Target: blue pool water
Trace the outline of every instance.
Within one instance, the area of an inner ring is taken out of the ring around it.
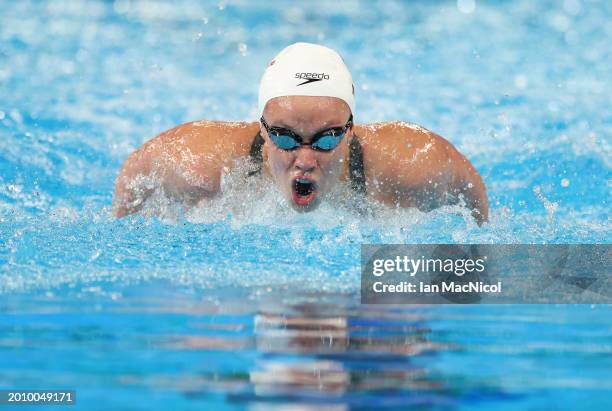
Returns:
[[[359,252],[361,243],[609,243],[612,237],[609,207],[612,163],[610,129],[612,3],[604,1],[523,1],[348,2],[244,2],[0,1],[0,389],[76,389],[78,409],[251,409],[442,409],[610,409],[612,405],[612,309],[606,305],[384,307],[359,305]],[[258,79],[268,61],[283,47],[295,41],[321,42],[342,52],[356,82],[357,123],[399,119],[418,123],[446,137],[470,158],[485,180],[491,205],[491,222],[479,228],[460,209],[443,209],[428,213],[380,208],[374,217],[363,218],[326,204],[314,213],[299,216],[286,208],[273,193],[243,196],[226,183],[226,199],[182,215],[175,205],[160,205],[164,217],[112,219],[110,209],[114,178],[128,154],[152,136],[179,123],[200,119],[255,120]]]

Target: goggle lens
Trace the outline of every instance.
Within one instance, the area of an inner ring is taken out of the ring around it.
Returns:
[[[260,120],[274,144],[280,149],[289,151],[296,149],[302,145],[309,146],[314,149],[320,151],[331,151],[337,147],[345,135],[347,131],[352,125],[353,116],[351,115],[344,128],[336,128],[314,136],[312,143],[308,144],[302,142],[301,138],[290,131],[284,131],[284,129],[275,127],[269,127],[262,116]]]
[[[321,137],[311,144],[312,148],[317,150],[324,151],[330,151],[336,148],[344,136],[345,133],[341,133],[334,135],[325,135]]]
[[[298,148],[301,144],[293,136],[274,133],[268,133],[271,139],[277,147],[283,150],[292,150]]]

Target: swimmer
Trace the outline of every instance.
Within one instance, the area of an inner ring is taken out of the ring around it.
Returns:
[[[465,204],[479,224],[488,219],[488,202],[482,179],[470,162],[445,139],[417,125],[398,121],[366,125],[354,124],[355,101],[352,77],[341,56],[335,51],[324,46],[306,43],[296,43],[285,48],[269,63],[260,82],[258,103],[261,116],[258,122],[197,121],[180,125],[157,136],[130,155],[123,165],[117,179],[112,211],[117,218],[142,210],[155,188],[145,177],[153,177],[169,197],[177,198],[188,206],[202,206],[210,199],[221,194],[221,178],[241,159],[250,158],[255,168],[250,174],[266,173],[296,211],[313,211],[337,184],[345,184],[362,197],[396,207],[415,207],[425,212],[444,205]]]

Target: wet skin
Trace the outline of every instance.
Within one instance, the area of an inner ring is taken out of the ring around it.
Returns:
[[[348,158],[348,142],[352,135],[352,127],[347,133],[340,143],[334,150],[327,152],[315,150],[308,146],[303,146],[290,151],[280,149],[271,140],[263,125],[260,130],[265,141],[263,152],[264,164],[285,197],[297,211],[307,211],[316,208],[320,200],[331,190],[332,186],[339,183]],[[268,125],[290,129],[302,137],[304,143],[311,143],[313,135],[334,128],[344,127],[351,114],[347,105],[341,100],[333,98],[275,98],[266,105],[263,115]],[[314,190],[303,197],[296,188],[296,182],[309,182]]]
[[[117,179],[113,207],[114,214],[119,217],[141,210],[147,198],[155,189],[139,183],[139,176],[155,176],[161,183],[166,193],[191,205],[200,204],[210,198],[220,194],[221,177],[234,166],[236,160],[248,156],[251,144],[256,133],[260,131],[265,142],[262,150],[264,171],[270,175],[284,197],[298,211],[313,211],[335,185],[348,181],[349,142],[351,138],[357,138],[362,147],[364,168],[368,197],[392,206],[417,208],[427,211],[446,204],[457,204],[461,198],[480,224],[488,219],[488,204],[484,185],[480,176],[468,160],[443,138],[418,126],[402,122],[391,122],[368,125],[354,125],[336,148],[328,152],[317,151],[308,146],[289,151],[278,149],[270,139],[265,129],[259,122],[243,123],[200,121],[181,125],[159,135],[131,154],[124,164]],[[263,115],[269,126],[291,129],[309,144],[313,135],[330,128],[343,127],[350,115],[350,109],[342,100],[330,97],[289,96],[271,99],[266,106]],[[314,190],[307,194],[296,189],[296,180],[312,183]]]

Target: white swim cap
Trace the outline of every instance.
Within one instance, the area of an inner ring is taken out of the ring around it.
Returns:
[[[261,115],[267,102],[275,97],[288,96],[321,96],[336,97],[345,101],[353,114],[355,107],[354,88],[351,74],[342,58],[336,51],[320,45],[308,43],[295,43],[282,50],[270,63],[264,73],[260,82],[258,104]]]

